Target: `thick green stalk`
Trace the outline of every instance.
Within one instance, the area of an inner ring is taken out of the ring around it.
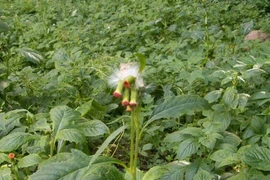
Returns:
[[[134,150],[135,134],[135,127],[134,120],[135,114],[133,110],[131,113],[131,119],[130,132],[131,136],[130,134],[130,166],[131,174],[133,174],[132,170],[134,159]]]

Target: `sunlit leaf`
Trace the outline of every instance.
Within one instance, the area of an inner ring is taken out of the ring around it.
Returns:
[[[42,55],[39,54],[39,53],[32,49],[28,48],[21,48],[17,50],[23,55],[21,56],[23,56],[29,61],[35,64],[40,64],[43,59],[44,59]]]

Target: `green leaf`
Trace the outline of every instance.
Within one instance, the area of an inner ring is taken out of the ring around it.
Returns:
[[[199,143],[200,143],[207,148],[211,150],[215,147],[216,142],[216,138],[215,137],[210,135],[206,135],[206,136],[199,138]]]
[[[266,132],[266,127],[265,125],[266,123],[264,119],[257,117],[253,117],[251,120],[250,126],[254,133],[259,134],[265,134]]]
[[[29,135],[31,134],[20,132],[13,132],[15,133],[11,133],[4,137],[0,140],[0,151],[3,152],[9,152],[13,151],[17,149],[33,137],[33,136]]]
[[[70,127],[71,127],[72,123],[80,119],[80,113],[76,111],[75,111],[67,106],[58,106],[51,109],[50,113],[50,117],[53,123],[52,125],[53,129],[53,136],[55,137],[62,129],[66,129]]]
[[[82,123],[78,125],[81,132],[86,136],[90,137],[94,137],[102,135],[109,133],[109,128],[101,121],[97,120],[93,120],[91,121]]]
[[[226,105],[231,106],[231,105],[235,99],[237,93],[237,89],[236,91],[235,87],[228,87],[225,92],[223,96],[223,101]]]
[[[185,169],[189,163],[184,161],[176,161],[178,162],[173,162],[168,164],[164,166],[155,166],[146,172],[142,179],[143,180],[179,180],[184,178]]]
[[[0,164],[2,164],[4,162],[9,162],[9,160],[8,155],[4,153],[0,153]]]
[[[247,176],[248,174],[244,172],[240,172],[240,173],[232,177],[228,178],[228,180],[246,180],[249,178]]]
[[[187,134],[183,134],[182,131],[176,131],[172,133],[167,135],[164,139],[164,142],[181,142],[188,138],[192,137],[192,136]]]
[[[43,59],[43,56],[39,54],[39,53],[32,49],[28,48],[21,48],[17,50],[21,53],[22,57],[23,56],[29,61],[35,64],[40,64]]]
[[[163,166],[155,166],[153,167],[146,172],[142,179],[143,180],[155,180],[160,179],[163,174],[166,170],[167,169]]]
[[[39,164],[39,163],[43,161],[43,159],[37,154],[32,154],[28,155],[19,160],[18,165],[19,168],[23,168],[28,167]]]
[[[80,113],[82,117],[88,114],[89,115],[93,117],[98,119],[102,116],[103,116],[106,111],[106,108],[105,107],[100,105],[96,100],[93,99],[83,104],[77,108],[76,107],[76,111],[80,112]]]
[[[193,180],[195,175],[197,174],[200,169],[206,170],[207,171],[211,171],[211,167],[208,164],[210,163],[206,161],[208,160],[202,159],[198,159],[196,160],[189,165],[186,170],[185,176],[185,180]]]
[[[200,146],[198,142],[193,138],[189,138],[191,139],[187,139],[180,143],[179,148],[177,152],[177,158],[180,160],[182,160],[191,155],[195,153],[196,153]]]
[[[218,90],[215,90],[210,92],[206,95],[205,96],[204,98],[210,103],[214,102],[221,97],[222,91],[222,89]]]
[[[63,161],[57,162],[59,161],[47,163],[39,168],[36,172],[29,177],[29,180],[55,180],[64,179],[62,180],[75,179],[86,180],[90,179],[101,180],[105,180],[109,179],[114,180],[123,180],[123,178],[121,174],[117,169],[109,164],[115,162],[113,161],[108,161],[108,162],[103,160],[98,163],[92,165],[92,168],[87,168],[88,163],[89,165],[90,157],[81,152],[81,151],[73,149],[71,152],[71,156],[67,159]]]
[[[253,168],[255,168],[259,170],[268,171],[270,171],[270,149],[264,147],[260,147],[256,145],[257,146],[252,146],[249,148],[245,149],[245,150],[242,155],[242,159],[245,163]]]
[[[141,73],[145,67],[146,65],[146,57],[142,54],[138,53],[134,55],[139,59],[140,65],[139,71],[137,72]]]
[[[187,162],[183,162],[180,161],[176,162],[170,163],[164,167],[166,167],[166,169],[163,173],[161,178],[159,179],[162,180],[174,180],[178,179],[176,180],[184,179],[184,176],[186,168],[189,163]]]
[[[204,135],[204,134],[201,128],[193,127],[189,127],[185,128],[179,132],[183,133],[181,134],[188,134],[194,137],[200,137]]]
[[[63,140],[77,143],[81,143],[85,142],[86,138],[85,138],[84,134],[77,129],[62,129],[62,131],[61,129],[57,135],[56,135],[55,139],[59,139]]]
[[[5,23],[1,21],[0,22],[0,32],[4,32],[9,30],[9,26]]]
[[[122,126],[113,132],[103,143],[99,148],[96,153],[95,153],[91,159],[91,161],[89,163],[88,168],[90,168],[90,167],[101,154],[108,146],[113,139],[114,139],[128,127],[124,125],[125,126]]]
[[[191,96],[181,95],[183,96],[178,96],[171,98],[171,99],[164,102],[155,108],[148,123],[146,124],[148,124],[157,119],[173,117],[175,118],[178,117],[179,114],[182,114],[196,111],[200,111],[205,110],[210,108],[210,107],[207,101],[204,99],[198,96]]]
[[[238,136],[232,133],[225,131],[223,134],[224,139],[223,137],[222,141],[223,143],[227,143],[234,146],[235,147],[237,147],[242,141]]]
[[[0,167],[0,180],[12,180],[13,179],[11,175],[11,168],[7,167]]]
[[[221,162],[227,157],[228,157],[234,153],[227,149],[221,149],[216,151],[212,154],[211,153],[210,159],[217,162]]]
[[[202,170],[198,170],[200,171],[195,175],[193,180],[212,180],[212,175],[208,172],[204,170],[200,169]]]
[[[229,165],[238,164],[239,164],[241,160],[238,154],[234,154],[230,155],[223,159],[218,166],[218,168]]]

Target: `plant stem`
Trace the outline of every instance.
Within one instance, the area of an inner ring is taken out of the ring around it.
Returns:
[[[139,108],[135,108],[134,110],[136,114],[134,119],[135,123],[136,132],[135,147],[134,162],[134,169],[135,173],[134,176],[134,180],[136,180],[136,169],[138,161],[139,146],[140,134],[140,108],[138,107]]]
[[[131,113],[131,134],[130,155],[130,172],[132,176],[132,180],[136,180],[136,176],[138,159],[139,148],[140,134],[140,107],[137,107],[133,109]]]
[[[135,134],[135,128],[134,130],[135,126],[134,119],[135,113],[133,110],[131,113],[131,119],[130,132],[131,136],[130,134],[130,164],[131,174],[133,174],[132,172],[133,168],[132,170],[134,158],[134,150]]]

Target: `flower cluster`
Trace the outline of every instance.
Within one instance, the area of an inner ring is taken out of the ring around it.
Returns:
[[[133,63],[128,63],[124,64],[120,64],[120,69],[116,70],[110,77],[109,80],[109,84],[117,89],[113,92],[113,96],[117,98],[122,98],[122,105],[125,106],[127,111],[132,111],[132,108],[137,106],[138,90],[139,88],[144,86],[142,78],[138,71],[139,71],[139,66]]]

